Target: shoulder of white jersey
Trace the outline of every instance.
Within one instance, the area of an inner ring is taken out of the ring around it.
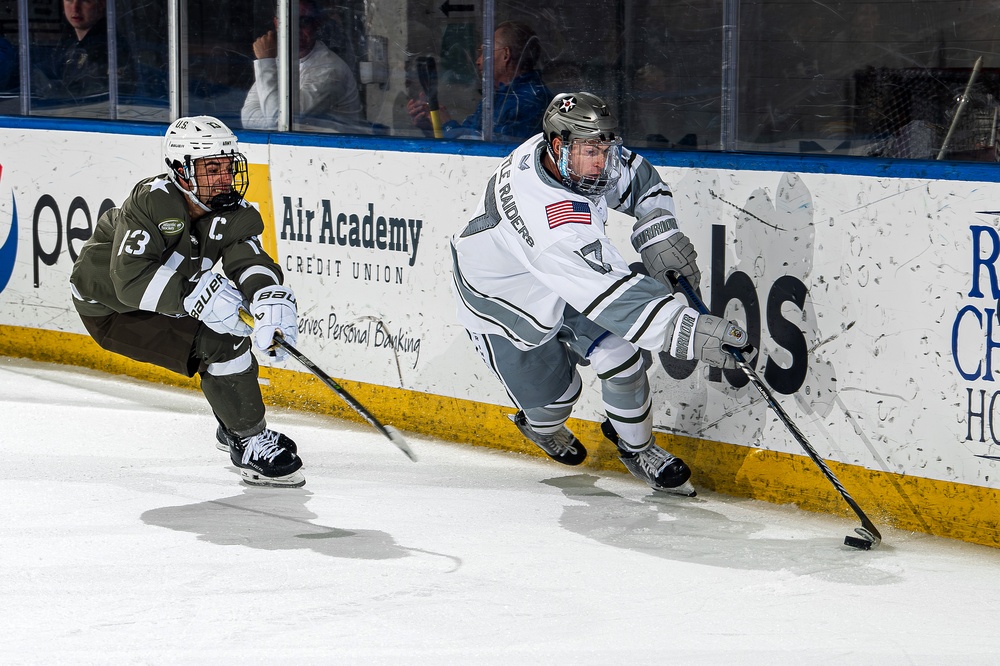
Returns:
[[[630,198],[634,193],[637,183],[638,169],[647,161],[638,153],[622,146],[621,153],[622,173],[616,186],[604,196],[606,202],[609,208],[619,209],[622,204],[627,204]]]
[[[540,132],[529,137],[523,141],[515,151],[527,148],[528,149],[533,151],[544,138],[544,134]]]
[[[514,171],[522,174],[526,172],[533,171],[536,165],[535,157],[538,153],[539,147],[542,142],[542,134],[541,133],[529,138],[518,146],[505,158],[504,163],[510,162]]]
[[[641,164],[646,160],[638,153],[630,150],[623,146],[621,150],[621,160],[624,172],[626,173],[631,173]]]

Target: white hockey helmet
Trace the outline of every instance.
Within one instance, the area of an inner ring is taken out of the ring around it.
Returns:
[[[621,175],[621,140],[618,134],[618,121],[605,102],[595,95],[585,92],[557,94],[544,113],[542,125],[550,156],[554,161],[561,176],[563,185],[576,192],[589,197],[599,197],[616,185]],[[588,159],[588,166],[584,168],[581,154],[584,150],[604,156],[603,168],[598,173],[593,170],[593,159]],[[552,143],[555,138],[561,139],[560,154],[556,153]]]
[[[222,210],[235,207],[241,203],[249,185],[249,181],[246,157],[239,150],[236,136],[222,121],[210,116],[181,117],[171,123],[166,132],[163,143],[163,157],[169,169],[170,178],[178,187],[187,192],[192,200],[206,210]],[[232,181],[224,185],[202,185],[203,189],[208,187],[210,191],[200,192],[195,163],[206,158],[226,158],[231,169]]]

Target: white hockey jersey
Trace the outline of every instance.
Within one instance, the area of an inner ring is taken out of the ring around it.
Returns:
[[[555,180],[541,165],[546,143],[540,133],[516,148],[492,175],[473,219],[451,241],[459,322],[472,332],[505,336],[519,349],[529,349],[545,342],[558,333],[567,303],[592,321],[641,348],[652,350],[669,349],[676,319],[685,306],[666,287],[650,277],[635,273],[605,233],[609,206],[639,219],[656,209],[674,215],[673,196],[652,167],[639,155],[622,148],[622,174],[616,188],[595,202],[568,189]]]

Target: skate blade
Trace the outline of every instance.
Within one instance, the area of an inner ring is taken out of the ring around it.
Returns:
[[[287,475],[276,477],[267,477],[253,471],[240,468],[240,471],[243,482],[248,485],[256,487],[267,487],[296,488],[304,486],[305,482],[305,478],[299,470]]]
[[[222,442],[217,440],[216,443],[216,448],[219,450],[227,453],[230,452],[230,448],[228,444]]]
[[[688,497],[695,497],[697,494],[695,489],[689,481],[687,481],[682,484],[673,488],[669,488],[657,485],[652,486],[655,491],[661,492],[667,494],[673,494]]]

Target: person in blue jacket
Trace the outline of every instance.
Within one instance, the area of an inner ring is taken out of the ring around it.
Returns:
[[[510,21],[499,25],[494,32],[494,69],[493,130],[495,139],[523,140],[541,131],[542,116],[553,95],[543,81],[537,67],[541,51],[537,34],[526,24]],[[452,119],[445,108],[440,107],[438,112],[442,125],[444,138],[482,138],[482,101],[473,113],[461,122]],[[410,99],[406,106],[415,127],[431,131],[430,109],[426,100],[422,94],[420,99]],[[482,72],[483,56],[481,47],[476,62],[477,68]]]

